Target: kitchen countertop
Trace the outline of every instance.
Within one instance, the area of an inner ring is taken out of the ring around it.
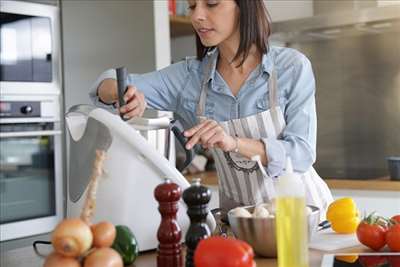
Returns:
[[[340,189],[363,190],[400,192],[400,181],[392,181],[384,177],[373,180],[355,180],[331,179],[325,180],[331,189]],[[0,246],[1,251],[0,266],[11,267],[19,267],[23,266],[38,267],[42,266],[44,259],[35,254],[31,246],[8,250],[5,250]],[[141,253],[136,262],[130,267],[153,267],[157,266],[156,261],[156,251],[149,251],[151,252]],[[215,172],[205,172],[186,176],[189,181],[194,177],[198,177],[202,179],[202,183],[209,186],[217,186],[218,180]],[[310,249],[310,267],[320,267],[321,262],[324,252]],[[256,260],[258,267],[268,267],[277,266],[277,262],[276,259],[258,258]],[[356,247],[327,253],[331,254],[335,252],[345,253],[356,252],[370,252],[368,249],[360,245]],[[44,253],[49,253],[49,248],[44,248]]]
[[[43,265],[44,259],[45,258],[37,256],[31,246],[12,250],[2,253],[0,264],[1,266],[10,267],[23,267],[21,266],[39,267]],[[156,258],[157,253],[154,251],[149,252],[141,253],[137,259],[134,264],[130,265],[130,267],[157,267]],[[321,251],[315,250],[310,249],[310,263],[309,267],[320,267],[321,265],[322,258],[325,252]],[[276,258],[256,258],[257,267],[273,267],[277,266],[277,262]],[[351,253],[372,252],[361,245],[353,248],[339,250],[334,251],[338,253]],[[334,252],[329,252],[328,254],[333,254]],[[49,251],[44,252],[48,253]]]
[[[400,181],[394,181],[389,179],[389,177],[381,177],[381,178],[366,180],[344,179],[326,179],[324,180],[327,184],[331,190],[336,189],[366,190],[379,191],[395,191],[400,192]],[[203,172],[196,174],[184,175],[190,181],[193,177],[201,178],[203,184],[207,185],[214,186],[218,185],[218,179],[215,171],[210,171],[208,172]]]

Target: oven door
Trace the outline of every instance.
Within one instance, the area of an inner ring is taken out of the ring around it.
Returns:
[[[22,123],[17,124],[4,124],[0,126],[0,222],[1,226],[0,241],[8,240],[28,236],[50,232],[62,218],[62,177],[61,130],[54,129],[55,123]]]

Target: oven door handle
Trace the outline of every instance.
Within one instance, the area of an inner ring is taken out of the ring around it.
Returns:
[[[25,137],[40,136],[50,136],[61,135],[63,131],[59,130],[45,130],[43,131],[30,131],[12,132],[1,132],[0,134],[0,138],[21,137]]]

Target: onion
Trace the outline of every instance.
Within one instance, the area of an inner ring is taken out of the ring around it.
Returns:
[[[55,250],[60,254],[71,257],[78,257],[91,248],[93,237],[92,233],[89,226],[80,219],[76,218],[71,219],[66,219],[59,223],[54,231],[52,235],[52,243]]]
[[[66,257],[59,254],[55,252],[54,252],[47,256],[43,267],[81,267],[79,261],[74,258]]]
[[[116,230],[115,226],[111,223],[106,221],[102,221],[104,222],[101,222],[91,226],[91,228],[93,235],[93,246],[98,248],[103,247],[110,247],[113,243],[116,236]]]
[[[106,247],[102,248],[100,248],[96,249],[88,255],[85,259],[84,263],[84,267],[123,267],[123,262],[121,256],[114,249]]]

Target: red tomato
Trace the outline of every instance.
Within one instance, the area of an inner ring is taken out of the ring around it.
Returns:
[[[247,253],[252,259],[255,256],[253,248],[247,243],[244,241],[237,239],[236,238],[236,242],[241,245],[243,249],[247,252]]]
[[[380,251],[379,250],[386,245],[385,237],[387,230],[387,229],[377,224],[370,224],[365,221],[363,221],[358,225],[356,233],[359,241],[366,246],[376,251]]]
[[[400,224],[393,225],[395,226],[390,227],[386,234],[386,242],[391,251],[396,252],[400,252]]]
[[[199,267],[254,267],[255,263],[253,259],[254,253],[252,248],[246,243],[242,241],[230,238],[226,238],[214,236],[206,239],[204,239],[199,242],[194,254],[194,266]]]
[[[396,215],[391,218],[391,220],[392,220],[398,223],[399,225],[400,223],[400,214],[398,215]]]

